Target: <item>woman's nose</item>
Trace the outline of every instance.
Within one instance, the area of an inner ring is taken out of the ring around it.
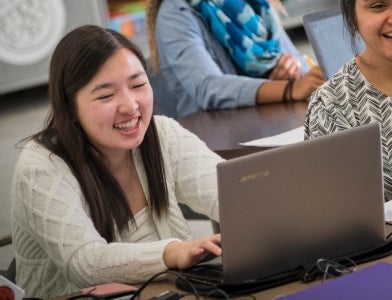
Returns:
[[[121,98],[119,102],[119,109],[118,109],[120,113],[131,113],[135,112],[138,108],[138,104],[135,95],[128,91],[129,92],[124,92],[121,96]]]
[[[389,11],[388,20],[389,23],[392,24],[392,7],[390,7],[388,11]]]

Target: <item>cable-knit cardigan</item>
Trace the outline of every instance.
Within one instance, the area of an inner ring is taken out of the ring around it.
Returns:
[[[170,206],[168,214],[160,219],[151,216],[159,240],[151,242],[136,241],[132,240],[132,234],[117,232],[115,242],[108,243],[99,235],[92,222],[79,183],[63,160],[50,152],[44,147],[33,141],[28,142],[20,154],[15,168],[10,195],[13,237],[17,267],[17,284],[26,291],[26,297],[47,298],[73,292],[81,288],[108,282],[122,282],[133,283],[142,281],[156,273],[166,269],[163,259],[163,252],[166,245],[174,239],[188,240],[192,238],[190,229],[177,203],[185,203],[197,212],[204,214],[214,220],[218,220],[218,212],[216,166],[222,159],[208,148],[199,138],[182,127],[174,120],[161,116],[155,116],[164,160]],[[139,150],[134,148],[133,156],[138,174],[145,194],[148,200],[148,185]]]

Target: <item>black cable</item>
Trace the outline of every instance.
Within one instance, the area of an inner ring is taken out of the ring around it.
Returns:
[[[211,296],[214,298],[219,297],[219,295],[221,295],[225,298],[223,299],[232,299],[248,297],[251,299],[258,299],[253,295],[245,295],[231,296],[221,288],[214,288],[216,289],[212,289],[205,295],[204,299],[206,300]]]
[[[327,279],[328,275],[332,275],[336,277],[346,274],[354,272],[356,269],[356,263],[351,259],[347,257],[340,257],[342,258],[332,259],[321,259],[317,260],[317,264],[316,262],[317,267],[323,275],[323,279],[322,280],[323,282]]]
[[[133,300],[140,296],[141,292],[155,279],[160,276],[166,274],[170,274],[174,275],[179,278],[180,278],[186,282],[192,290],[193,294],[197,300],[201,299],[197,290],[194,286],[186,277],[179,273],[175,271],[171,270],[167,270],[162,272],[161,272],[154,275],[149,278],[143,285],[139,287],[137,291],[135,291],[129,299],[129,300]]]
[[[230,299],[230,296],[224,291],[222,289],[216,288],[211,290],[205,295],[205,299],[208,299],[209,296],[213,296],[217,297],[217,294],[221,294],[224,298],[225,299]]]
[[[191,296],[195,294],[191,293],[182,293],[178,295],[180,296],[179,297],[180,299],[186,297],[187,296]]]
[[[388,226],[392,226],[392,222],[390,221],[385,221],[385,224]],[[386,239],[388,239],[392,236],[392,232],[390,233],[386,236]]]
[[[255,296],[250,294],[248,295],[240,295],[232,297],[231,298],[231,299],[242,298],[247,297],[251,299],[255,300],[258,298]]]
[[[91,298],[97,300],[105,300],[105,298],[103,297],[98,296],[93,294],[85,293],[81,294],[79,294],[68,298],[65,300],[74,300],[84,298]]]

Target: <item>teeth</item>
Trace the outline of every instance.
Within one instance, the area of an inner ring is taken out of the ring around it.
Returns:
[[[116,124],[114,124],[114,127],[120,129],[125,130],[129,130],[133,128],[137,125],[138,120],[137,118],[135,119],[130,120],[132,121]]]
[[[392,32],[388,32],[388,33],[383,34],[388,37],[392,37]]]

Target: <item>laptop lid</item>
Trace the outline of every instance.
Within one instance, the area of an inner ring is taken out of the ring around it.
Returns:
[[[308,14],[303,16],[303,25],[308,39],[313,49],[323,75],[325,80],[337,73],[342,66],[353,58],[356,54],[352,48],[350,36],[345,24],[339,6]],[[358,52],[365,48],[362,40],[358,40]]]
[[[225,161],[218,165],[218,186],[220,206],[220,221],[222,244],[223,284],[236,284],[270,276],[309,264],[313,264],[320,258],[334,258],[351,254],[380,244],[385,241],[383,186],[379,126],[375,122],[367,125],[342,131],[315,139],[252,154]]]

